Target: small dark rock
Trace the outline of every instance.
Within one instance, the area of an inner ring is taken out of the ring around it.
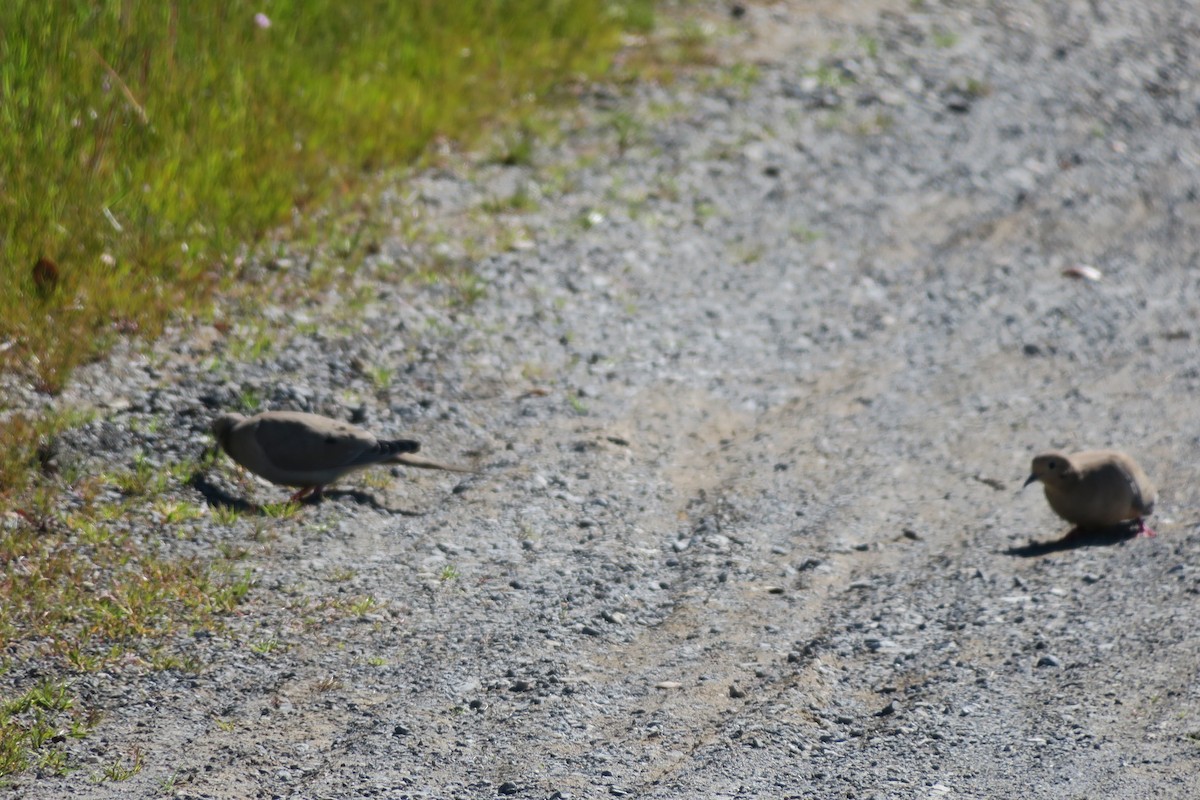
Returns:
[[[949,110],[955,113],[967,113],[971,107],[971,97],[966,94],[953,89],[945,95],[943,99],[945,107]]]
[[[813,109],[835,109],[841,106],[842,102],[842,98],[836,90],[829,89],[822,91],[818,91],[809,95],[807,102],[807,107]]]

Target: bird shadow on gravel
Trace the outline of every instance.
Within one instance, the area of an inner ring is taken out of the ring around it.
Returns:
[[[1111,546],[1137,537],[1139,529],[1136,523],[1130,523],[1095,530],[1081,531],[1074,529],[1058,539],[1045,542],[1031,542],[1022,546],[1011,547],[1004,551],[1005,555],[1027,558],[1086,547]]]
[[[308,505],[317,505],[328,499],[337,499],[348,498],[361,505],[367,506],[382,513],[411,517],[417,517],[426,516],[428,512],[410,510],[406,509],[392,508],[381,503],[371,494],[360,490],[348,489],[338,489],[340,490],[325,491],[320,494],[305,499],[302,503]]]
[[[211,481],[202,472],[191,475],[189,485],[200,493],[210,506],[227,508],[242,514],[267,515],[262,507],[230,493],[220,486]],[[412,517],[425,516],[426,512],[392,508],[385,505],[369,493],[360,490],[348,489],[324,491],[318,495],[312,495],[300,501],[301,505],[319,505],[327,499],[339,499],[348,498],[360,505],[364,505],[382,513]]]
[[[233,495],[209,480],[203,473],[197,472],[190,477],[188,484],[202,495],[210,506],[227,508],[240,513],[264,514],[262,508]]]

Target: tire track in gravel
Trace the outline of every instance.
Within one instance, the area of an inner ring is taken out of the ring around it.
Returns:
[[[866,448],[875,431],[856,420],[874,397],[885,391],[890,376],[884,368],[825,371],[803,387],[801,395],[762,414],[737,413],[719,398],[700,392],[652,390],[630,406],[628,421],[615,424],[614,430],[636,430],[640,446],[659,455],[658,471],[669,477],[678,503],[673,516],[643,520],[647,528],[680,529],[672,560],[677,577],[666,617],[614,651],[592,657],[604,665],[603,673],[652,686],[665,681],[670,687],[647,692],[640,712],[654,720],[686,721],[686,725],[663,722],[648,740],[665,753],[629,787],[636,793],[670,781],[694,762],[698,753],[730,739],[730,733],[800,688],[813,699],[828,696],[836,687],[809,665],[834,627],[835,612],[856,575],[877,569],[886,558],[879,549],[851,549],[842,526],[852,521],[844,513],[859,500],[862,487],[877,479],[843,457]],[[738,511],[748,500],[768,493],[786,500],[778,522],[765,533],[744,527],[756,519]],[[790,641],[764,650],[761,626],[774,620],[784,623]],[[608,725],[610,739],[630,734],[629,721],[620,716]],[[800,537],[807,555],[795,566],[787,566],[785,557]],[[793,712],[797,724],[813,728],[818,719],[804,707]],[[765,376],[764,384],[785,385],[795,377]],[[729,538],[732,548],[710,550],[713,539]],[[800,487],[775,479],[783,475],[803,483]],[[858,520],[864,529],[874,521]]]

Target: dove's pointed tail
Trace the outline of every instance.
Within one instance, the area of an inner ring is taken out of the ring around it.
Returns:
[[[386,463],[422,469],[428,469],[471,474],[478,473],[479,470],[461,466],[443,463],[408,454],[400,453],[389,459]]]

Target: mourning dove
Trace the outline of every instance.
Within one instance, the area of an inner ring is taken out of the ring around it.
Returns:
[[[1032,460],[1031,473],[1024,486],[1038,480],[1043,483],[1045,495],[1053,511],[1060,517],[1076,526],[1071,533],[1114,526],[1129,520],[1137,520],[1139,536],[1153,536],[1154,532],[1146,527],[1142,518],[1152,513],[1157,491],[1140,467],[1130,456],[1115,450],[1082,451],[1071,455],[1056,451],[1040,454]]]
[[[251,472],[276,484],[300,487],[290,500],[297,501],[311,494],[318,494],[325,486],[352,472],[378,464],[402,464],[415,467],[468,472],[472,471],[410,456],[421,447],[417,441],[407,439],[381,440],[364,430],[344,422],[309,413],[286,411],[271,411],[248,417],[234,413],[222,415],[213,422],[212,429],[218,444],[233,460]]]

